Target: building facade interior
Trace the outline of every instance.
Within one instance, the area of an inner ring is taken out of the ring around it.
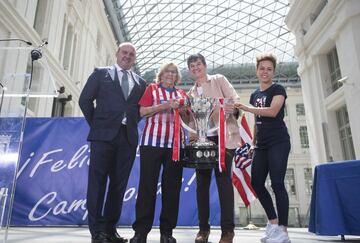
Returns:
[[[274,81],[286,87],[287,95],[285,121],[289,130],[292,145],[285,182],[290,201],[289,226],[307,226],[314,166],[322,163],[360,158],[360,99],[358,95],[360,88],[360,0],[319,0],[315,1],[301,0],[213,0],[167,1],[145,0],[63,0],[1,0],[0,5],[0,39],[19,39],[31,42],[31,47],[23,41],[0,41],[0,48],[3,53],[0,59],[0,78],[11,69],[19,73],[30,73],[31,60],[26,53],[16,58],[4,51],[7,47],[40,48],[45,64],[33,69],[32,92],[57,94],[46,98],[34,95],[30,97],[27,109],[29,117],[82,117],[78,104],[79,95],[89,75],[95,67],[113,65],[118,44],[129,41],[137,47],[137,60],[134,70],[149,83],[154,82],[156,72],[164,60],[172,60],[180,67],[182,75],[181,89],[188,90],[194,83],[187,68],[186,59],[190,54],[200,53],[206,57],[209,73],[221,73],[229,79],[243,101],[248,103],[250,94],[259,85],[255,73],[255,57],[260,52],[272,52],[278,57],[278,64]],[[246,225],[249,212],[236,191],[236,225]],[[258,201],[251,205],[252,222],[258,225],[266,224],[267,218]],[[11,103],[4,102],[0,111],[0,117],[12,115]],[[25,84],[17,83],[15,89],[24,90]],[[249,125],[253,125],[252,115],[247,114]]]

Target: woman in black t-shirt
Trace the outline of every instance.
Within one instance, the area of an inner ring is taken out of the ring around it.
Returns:
[[[237,108],[254,114],[255,118],[254,135],[255,133],[253,144],[255,145],[251,172],[251,176],[252,185],[267,215],[269,221],[266,228],[265,236],[260,239],[264,243],[289,243],[290,241],[287,233],[289,202],[288,195],[284,183],[290,149],[290,140],[286,125],[283,120],[284,116],[285,100],[287,97],[284,87],[271,81],[275,73],[276,61],[276,57],[271,54],[262,54],[257,57],[256,70],[256,74],[260,83],[260,87],[251,94],[250,101],[251,107],[240,103],[234,104]],[[277,212],[276,212],[270,195],[265,186],[266,177],[270,173],[271,185],[275,195]]]

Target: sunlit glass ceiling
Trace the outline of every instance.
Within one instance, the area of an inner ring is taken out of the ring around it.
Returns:
[[[182,68],[186,68],[186,58],[191,54],[199,52],[204,55],[210,68],[215,68],[225,66],[239,66],[236,64],[250,63],[254,62],[256,54],[260,52],[272,52],[276,54],[279,62],[295,62],[293,47],[295,43],[294,37],[287,28],[284,21],[289,8],[287,0],[207,0],[176,0],[172,1],[150,0],[118,0],[116,12],[121,23],[123,33],[137,48],[137,67],[141,73],[158,68],[164,60],[174,60]]]

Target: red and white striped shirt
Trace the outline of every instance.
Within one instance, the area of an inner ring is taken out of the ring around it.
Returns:
[[[173,148],[174,124],[174,112],[171,110],[164,110],[166,111],[159,112],[150,117],[146,117],[146,122],[144,127],[141,140],[139,145],[147,146],[169,148]],[[168,100],[173,99],[185,98],[187,96],[183,90],[175,88],[169,89],[163,87],[159,84],[153,83],[148,86],[138,104],[145,107],[166,103]],[[181,130],[182,138],[184,138],[183,134],[183,130]]]

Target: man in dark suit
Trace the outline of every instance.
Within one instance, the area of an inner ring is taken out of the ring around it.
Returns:
[[[136,58],[136,49],[131,43],[123,43],[119,45],[116,55],[117,62],[114,66],[95,69],[88,79],[80,95],[79,105],[90,127],[88,139],[91,143],[90,161],[87,194],[88,223],[92,238],[92,243],[108,243],[112,242],[121,243],[127,242],[127,239],[120,237],[116,231],[116,224],[120,217],[123,199],[131,169],[135,158],[138,141],[137,123],[140,119],[138,102],[147,87],[145,81],[131,70]]]

